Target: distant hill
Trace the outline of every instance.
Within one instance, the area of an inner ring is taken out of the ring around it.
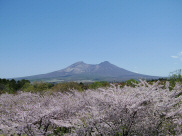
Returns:
[[[73,64],[64,69],[44,74],[34,75],[35,76],[30,76],[18,78],[15,79],[27,79],[31,81],[37,80],[41,80],[50,82],[69,81],[124,81],[132,78],[133,79],[140,79],[138,78],[147,79],[155,79],[160,77],[146,75],[135,73],[116,66],[107,61],[102,62],[99,64],[87,64],[81,61]]]

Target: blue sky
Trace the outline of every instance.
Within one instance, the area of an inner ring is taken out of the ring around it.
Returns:
[[[80,61],[90,64],[97,64],[103,61],[108,61],[118,66],[131,71],[149,75],[162,76],[168,76],[170,72],[182,68],[182,0],[176,0],[103,0],[15,0],[0,0],[0,78],[8,78],[26,76],[47,73],[64,68],[75,62]]]

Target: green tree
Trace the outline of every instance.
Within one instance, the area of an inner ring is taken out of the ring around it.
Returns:
[[[181,75],[182,70],[180,69],[178,70],[177,70],[173,72],[171,72],[169,76],[169,80],[171,88],[172,89],[175,85],[177,83],[181,83],[182,85],[182,73]]]
[[[110,84],[108,82],[104,81],[100,81],[100,82],[97,81],[93,83],[88,86],[90,90],[91,89],[96,89],[100,87],[108,87]]]
[[[126,83],[127,86],[135,87],[135,84],[138,84],[139,82],[133,79],[129,79],[131,80],[127,80]]]
[[[53,91],[60,92],[68,92],[73,89],[80,91],[83,91],[82,85],[79,84],[75,82],[66,82],[64,83],[59,83],[55,85],[52,89]]]

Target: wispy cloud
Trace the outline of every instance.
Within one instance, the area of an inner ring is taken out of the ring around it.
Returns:
[[[171,58],[176,59],[180,59],[178,60],[182,61],[182,51],[177,54],[178,55],[171,56]]]
[[[173,58],[178,58],[178,56],[170,56]]]

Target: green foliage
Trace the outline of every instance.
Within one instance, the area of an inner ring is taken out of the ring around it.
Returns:
[[[49,90],[52,91],[68,92],[73,89],[80,91],[83,91],[87,89],[96,89],[100,87],[106,87],[110,85],[108,82],[103,81],[99,82],[95,82],[91,84],[85,84],[81,82],[80,83],[72,82],[67,82],[55,84],[55,85],[51,83],[42,82],[38,82],[36,81],[32,83],[30,83],[30,81],[24,79],[22,80],[17,81],[13,79],[12,80],[4,79],[0,79],[0,94],[5,93],[15,93],[20,90],[21,91],[36,93],[38,92],[42,93]]]
[[[69,133],[71,132],[71,128],[62,127],[58,127],[52,132],[54,132],[53,135],[63,136],[64,134]]]
[[[33,82],[32,84],[28,83],[24,84],[24,85],[22,89],[22,91],[29,92],[38,93],[36,92],[41,92],[41,93],[46,91],[50,89],[52,88],[50,87],[54,86],[50,83],[40,82]]]
[[[135,87],[134,82],[136,84],[140,83],[139,82],[133,79],[129,79],[131,80],[127,80],[126,83],[127,86]]]
[[[33,86],[29,83],[25,83],[21,90],[21,91],[30,92],[34,89]]]
[[[181,72],[182,70],[180,69],[181,70],[177,70],[175,71],[170,73],[169,80],[171,88],[172,89],[175,85],[177,83],[178,83],[182,84],[182,77]]]
[[[83,85],[78,84],[80,83],[72,82],[66,82],[64,83],[59,83],[57,84],[53,87],[52,88],[53,91],[60,92],[68,92],[73,89],[80,91],[83,91],[83,86],[82,88]]]
[[[23,84],[30,83],[30,81],[26,80],[22,79],[24,80],[17,81],[13,79],[10,80],[6,79],[0,79],[0,94],[3,93],[15,93],[19,90],[25,85]]]
[[[96,89],[100,87],[107,87],[111,85],[107,82],[105,81],[101,81],[99,82],[97,81],[93,83],[88,85],[88,88],[91,89]]]

